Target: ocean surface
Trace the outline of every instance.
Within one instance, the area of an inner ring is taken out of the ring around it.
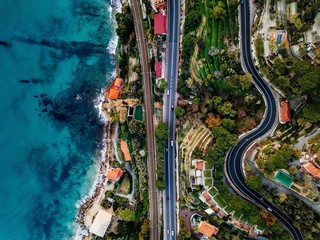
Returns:
[[[77,204],[90,190],[93,183],[102,149],[103,123],[98,115],[98,110],[95,106],[97,97],[101,91],[112,79],[115,67],[113,57],[110,53],[110,40],[114,37],[113,16],[109,0],[15,0],[11,1],[0,1],[0,162],[0,240],[16,240],[69,239],[73,238],[76,228],[74,221],[77,210]]]

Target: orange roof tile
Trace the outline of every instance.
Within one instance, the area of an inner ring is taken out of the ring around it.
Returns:
[[[124,155],[125,159],[125,161],[130,161],[131,159],[130,153],[127,145],[127,142],[123,140],[121,140],[121,149]]]
[[[311,174],[312,176],[316,178],[320,178],[320,170],[315,166],[313,165],[315,164],[308,162],[310,163],[306,163],[301,166],[301,169],[303,172]]]
[[[216,212],[219,212],[220,209],[216,206],[214,206],[210,208]]]
[[[249,225],[245,224],[244,224],[242,228],[247,231],[250,231],[251,227]]]
[[[218,214],[220,217],[224,217],[225,215],[225,214],[221,209],[218,213]]]
[[[200,170],[202,170],[203,169],[204,161],[197,161],[196,164],[196,168]]]
[[[215,205],[212,200],[209,200],[208,203],[211,207]]]
[[[210,200],[211,198],[207,192],[208,191],[204,191],[203,190],[202,195],[206,200]]]
[[[279,118],[280,123],[284,123],[292,121],[291,120],[291,116],[289,102],[286,100],[280,100],[279,104],[280,106],[279,111],[280,109]]]
[[[116,78],[115,83],[114,81],[114,86],[117,87],[121,87],[122,79],[123,78]]]
[[[202,234],[210,238],[212,235],[216,235],[218,232],[218,228],[214,227],[216,226],[211,226],[213,225],[206,223],[208,222],[201,221],[199,227],[198,226],[198,231]]]
[[[121,177],[123,173],[120,169],[116,169],[112,168],[111,170],[110,168],[106,174],[106,178],[110,180],[116,180],[120,175]]]
[[[118,99],[120,91],[119,93],[119,90],[111,88],[110,88],[108,92],[107,93],[107,97],[113,99]]]

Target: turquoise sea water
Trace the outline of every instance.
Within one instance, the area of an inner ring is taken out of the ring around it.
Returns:
[[[49,239],[71,239],[75,230],[74,218],[76,213],[76,204],[90,189],[95,171],[94,163],[100,152],[103,127],[93,103],[100,91],[111,79],[111,75],[115,68],[112,56],[109,55],[106,48],[114,33],[109,1],[95,0],[35,0],[29,1],[16,0],[12,1],[0,1],[0,162],[0,239],[8,240]]]

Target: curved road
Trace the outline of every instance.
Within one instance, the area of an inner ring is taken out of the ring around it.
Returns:
[[[166,58],[167,56],[166,77],[168,85],[167,89],[170,94],[166,96],[167,98],[165,107],[167,113],[166,118],[169,128],[169,137],[167,145],[167,149],[165,162],[166,182],[166,188],[164,192],[164,239],[176,239],[176,195],[175,160],[175,115],[174,110],[176,103],[177,76],[178,74],[179,44],[180,10],[180,0],[168,0],[167,6],[168,10],[167,27],[168,25],[167,38],[167,51]]]
[[[142,12],[140,2],[139,0],[132,0],[131,4],[131,8],[134,20],[135,31],[137,39],[141,65],[142,70],[141,72],[143,84],[144,91],[144,102],[145,118],[146,130],[148,154],[147,162],[148,166],[149,182],[150,213],[149,220],[150,218],[150,239],[158,239],[159,232],[158,225],[158,212],[157,191],[155,183],[156,174],[155,153],[154,135],[153,122],[152,103],[151,92],[151,81],[149,71],[149,61],[147,49],[146,38],[145,40],[146,35],[144,31]]]
[[[250,12],[249,13],[250,6],[248,0],[241,0],[240,9],[241,53],[244,67],[246,71],[252,74],[256,86],[263,95],[266,105],[266,110],[264,118],[258,128],[239,140],[237,146],[233,147],[228,153],[226,157],[225,170],[226,176],[230,185],[242,196],[252,202],[256,205],[265,209],[274,215],[288,230],[296,240],[302,240],[303,238],[302,234],[297,228],[293,226],[293,221],[288,216],[272,203],[269,202],[258,193],[245,185],[245,180],[242,169],[242,158],[247,148],[257,139],[267,134],[270,130],[274,128],[274,124],[277,120],[277,109],[275,99],[269,86],[261,77],[258,73],[253,63],[250,44],[251,42],[251,35]]]

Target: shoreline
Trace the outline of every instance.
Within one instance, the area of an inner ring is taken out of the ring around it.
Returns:
[[[77,202],[77,210],[76,215],[74,221],[76,225],[74,239],[80,240],[81,239],[89,239],[90,234],[88,228],[85,223],[85,221],[88,211],[92,208],[94,204],[98,203],[100,205],[102,195],[105,191],[106,183],[106,178],[104,174],[107,170],[109,161],[112,157],[112,147],[113,125],[107,118],[102,108],[102,104],[106,102],[105,92],[106,88],[104,87],[101,92],[97,97],[97,103],[94,107],[98,109],[98,114],[104,124],[103,134],[102,141],[104,147],[101,151],[100,157],[98,155],[99,162],[95,162],[93,163],[98,169],[93,179],[95,179],[88,193]],[[111,78],[118,74],[118,66],[116,56],[116,49],[118,45],[118,37],[115,31],[115,35],[111,37],[111,38],[106,49],[107,53],[114,55],[114,59],[116,67],[114,73]],[[111,0],[109,6],[111,10],[109,11],[110,15],[110,19],[113,21],[112,27],[116,28],[116,22],[114,16],[116,12],[121,12],[122,4],[120,0]]]

